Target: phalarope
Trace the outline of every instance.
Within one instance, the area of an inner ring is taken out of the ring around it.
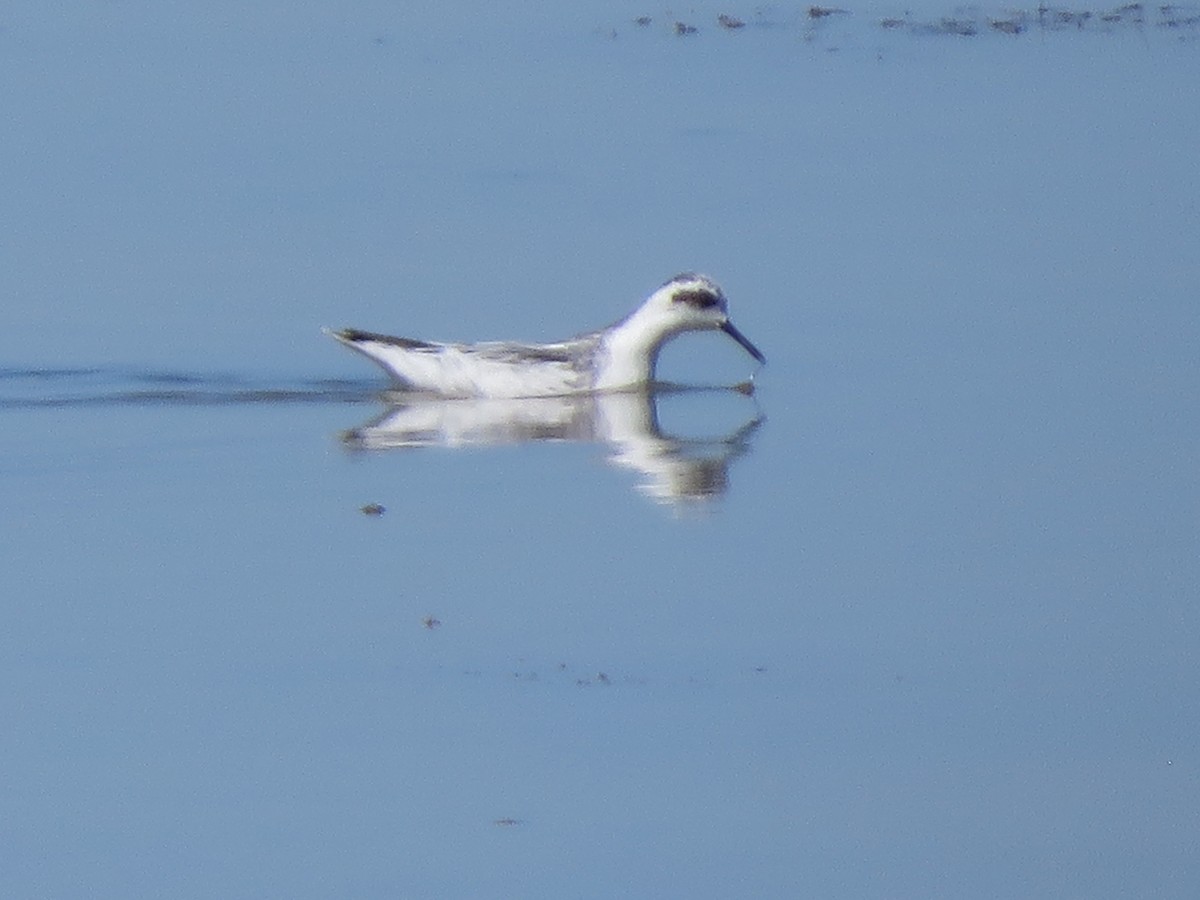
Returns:
[[[724,293],[712,279],[693,273],[682,273],[658,288],[638,309],[610,327],[556,343],[538,344],[495,342],[471,344],[435,343],[351,329],[330,332],[338,341],[363,354],[386,370],[404,390],[450,397],[483,397],[506,398],[540,397],[631,389],[652,384],[659,351],[668,340],[686,331],[723,330],[761,364],[766,358],[731,322]]]

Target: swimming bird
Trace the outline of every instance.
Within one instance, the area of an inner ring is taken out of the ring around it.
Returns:
[[[334,338],[378,364],[394,378],[401,390],[451,397],[527,398],[634,389],[653,383],[658,353],[668,340],[687,331],[724,330],[761,364],[766,362],[762,353],[730,322],[725,294],[711,278],[690,272],[677,275],[653,292],[638,309],[609,327],[554,343],[541,344],[494,342],[470,344],[436,343],[351,329],[329,332]]]

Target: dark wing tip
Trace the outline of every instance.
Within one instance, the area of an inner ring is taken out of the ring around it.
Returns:
[[[342,329],[328,332],[335,338],[345,343],[354,344],[368,342],[392,345],[408,349],[435,349],[436,345],[422,341],[351,328]]]

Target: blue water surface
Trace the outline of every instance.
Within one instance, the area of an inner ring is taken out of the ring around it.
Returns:
[[[523,4],[169,5],[12,3],[0,16],[3,313],[0,317],[0,555],[6,623],[0,635],[0,881],[5,895],[39,897],[1194,897],[1200,887],[1198,678],[1200,285],[1200,27],[1191,7],[1099,9],[1076,20],[1006,9],[753,7]],[[573,412],[592,432],[535,422],[541,438],[462,428],[461,409],[388,409],[382,376],[319,332],[342,324],[432,339],[556,339],[613,321],[680,269],[708,271],[726,287],[735,321],[770,359],[763,371],[719,334],[683,336],[664,351],[659,373],[669,381],[728,386],[754,376],[755,391],[663,392],[647,406]]]

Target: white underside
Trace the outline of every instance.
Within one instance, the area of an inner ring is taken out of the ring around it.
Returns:
[[[351,345],[388,370],[406,390],[450,397],[526,398],[557,396],[587,392],[593,389],[591,373],[570,363],[535,359],[525,360],[493,355],[488,352],[454,345],[441,346],[436,350],[412,349],[379,342],[360,341]]]

